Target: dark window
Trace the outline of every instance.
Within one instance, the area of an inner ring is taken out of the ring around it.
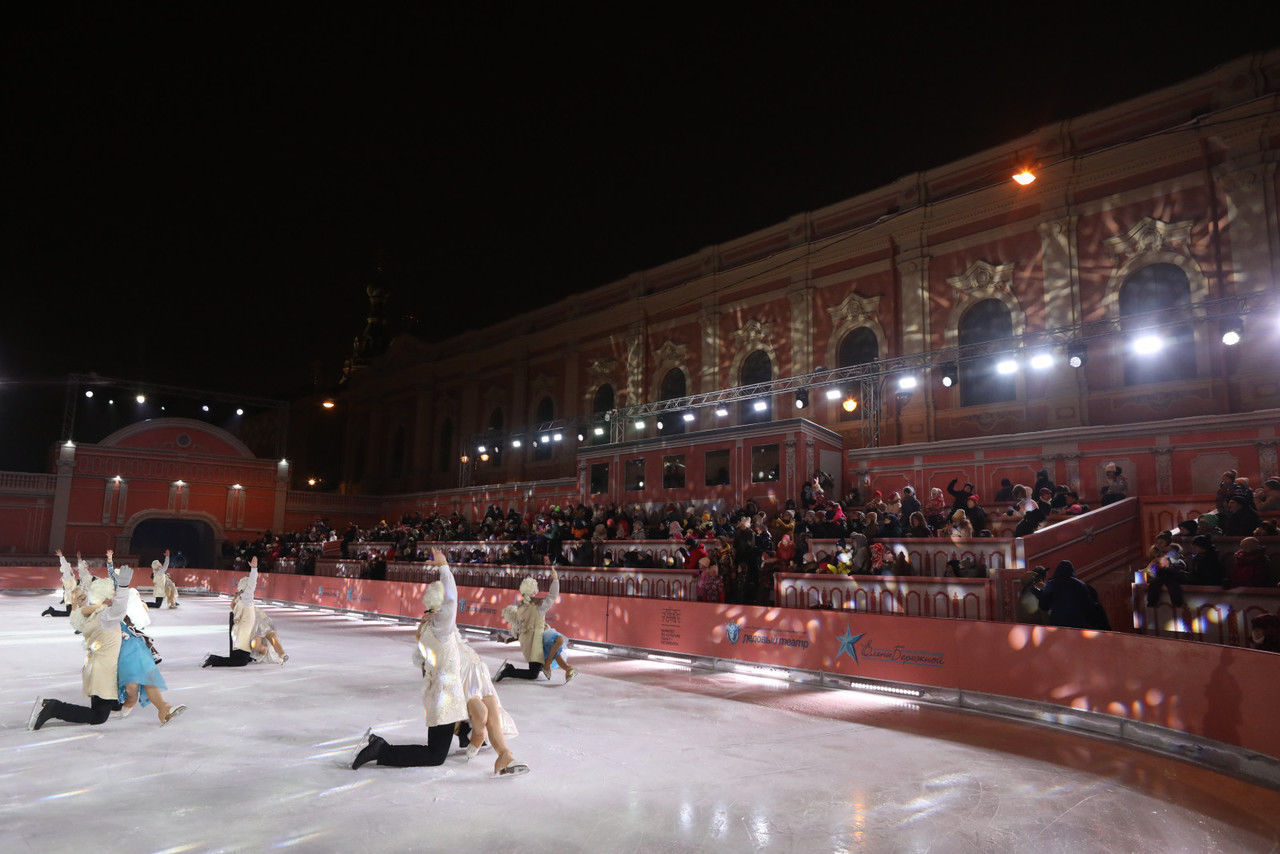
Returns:
[[[1120,291],[1119,304],[1123,334],[1125,384],[1130,385],[1168,381],[1192,377],[1197,375],[1193,330],[1190,323],[1185,322],[1191,315],[1191,293],[1189,281],[1183,269],[1171,264],[1157,264],[1140,269],[1127,278]],[[1158,325],[1162,328],[1150,331],[1162,342],[1157,352],[1135,353],[1134,345],[1144,330]]]
[[[645,459],[634,459],[626,461],[625,466],[625,490],[630,491],[638,491],[643,489],[645,485]]]
[[[607,463],[596,463],[591,465],[590,476],[590,492],[594,495],[603,494],[608,492],[609,470],[609,464]]]
[[[745,359],[740,369],[739,384],[743,386],[767,382],[773,380],[773,370],[770,356],[764,350],[756,350]],[[771,419],[772,399],[766,395],[761,397],[744,400],[740,405],[739,421],[744,424],[766,422]],[[764,404],[763,408],[759,408],[760,403]]]
[[[453,427],[451,419],[446,419],[441,428],[439,447],[438,466],[440,472],[449,472],[453,462]]]
[[[840,343],[837,355],[837,366],[841,368],[850,367],[874,362],[879,358],[878,341],[873,331],[867,327],[859,327],[846,334]],[[858,394],[859,384],[850,384],[849,388],[844,389],[846,398],[851,396],[858,402],[858,407],[851,413],[843,408],[843,399],[838,402],[840,420],[845,421],[861,420],[864,408]]]
[[[1004,303],[996,299],[988,299],[979,302],[966,311],[961,319],[958,330],[958,342],[961,348],[977,345],[976,351],[969,354],[959,362],[959,381],[962,406],[983,405],[1016,399],[1016,378],[1014,374],[1002,375],[997,372],[996,365],[1002,358],[1011,357],[1014,343],[1011,312]]]
[[[705,456],[704,481],[706,486],[725,486],[730,485],[730,452],[726,450],[706,451]]]
[[[615,394],[611,385],[603,384],[595,392],[592,405],[592,417],[586,441],[590,444],[598,444],[610,441],[610,426],[604,416],[615,407]]]
[[[778,481],[780,476],[779,461],[779,445],[775,444],[752,446],[751,457],[751,479],[753,483]]]
[[[686,475],[685,455],[677,455],[663,456],[663,489],[685,489],[686,482],[685,473]]]
[[[687,393],[687,385],[685,373],[680,368],[673,368],[665,374],[660,386],[660,400],[665,401],[684,397]],[[660,418],[664,425],[663,432],[667,434],[679,434],[685,432],[685,424],[679,412],[669,412],[663,414]]]
[[[532,451],[532,458],[535,462],[548,460],[552,458],[553,449],[550,429],[545,429],[554,419],[554,406],[550,397],[545,397],[539,402],[535,416],[539,432],[531,438],[534,443]]]

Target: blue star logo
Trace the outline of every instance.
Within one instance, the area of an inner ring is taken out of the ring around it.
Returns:
[[[855,636],[847,626],[846,631],[844,635],[836,637],[840,644],[836,657],[837,661],[841,655],[847,654],[858,664],[858,657],[855,644],[863,638],[865,633],[861,633]]]

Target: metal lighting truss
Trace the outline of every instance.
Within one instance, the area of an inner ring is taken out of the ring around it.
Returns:
[[[847,394],[855,390],[862,412],[864,446],[879,446],[883,388],[890,379],[910,375],[924,381],[919,375],[931,368],[997,357],[1019,358],[1022,354],[1080,344],[1114,336],[1124,329],[1155,332],[1189,323],[1231,320],[1275,308],[1275,291],[1265,291],[1249,295],[1202,302],[1191,306],[1193,314],[1166,309],[1145,314],[1074,325],[1022,335],[1015,339],[1005,339],[880,359],[866,364],[832,369],[822,369],[798,376],[618,408],[609,412],[614,443],[624,441],[626,425],[636,420],[659,415],[776,396],[808,389],[843,387]]]

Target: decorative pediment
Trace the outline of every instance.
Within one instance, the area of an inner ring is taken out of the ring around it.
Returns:
[[[667,338],[655,354],[656,365],[673,364],[684,365],[687,358],[687,346],[683,344],[678,344]]]
[[[615,359],[607,358],[605,359],[594,359],[587,365],[587,374],[592,385],[597,386],[613,383],[618,364]]]
[[[757,349],[769,349],[772,341],[774,322],[754,319],[748,321],[739,329],[732,333],[738,349],[745,351],[753,351]]]
[[[878,307],[881,297],[862,297],[852,291],[839,305],[827,309],[828,314],[832,317],[833,328],[838,329],[846,325],[855,327],[878,322]]]
[[[948,284],[961,295],[989,295],[998,291],[1011,292],[1012,279],[1014,267],[1013,263],[994,265],[988,262],[979,260],[972,263],[964,273],[947,279]]]
[[[1108,247],[1117,258],[1132,257],[1165,250],[1179,251],[1175,247],[1182,247],[1182,252],[1190,241],[1191,221],[1171,223],[1145,216],[1126,233],[1105,240]]]

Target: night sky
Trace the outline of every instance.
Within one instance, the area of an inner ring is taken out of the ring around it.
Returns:
[[[1120,7],[1055,9],[1050,20],[969,3],[893,12],[832,3],[645,7],[526,4],[517,13],[428,9],[413,15],[339,15],[236,3],[197,12],[174,3],[146,18],[85,10],[8,27],[4,39],[4,201],[0,378],[27,384],[0,386],[0,468],[42,472],[61,423],[62,390],[34,385],[80,371],[275,398],[307,391],[316,372],[331,383],[364,320],[364,284],[381,252],[401,311],[418,317],[424,337],[452,335],[610,281],[995,145],[1045,124],[1184,80],[1227,60],[1279,44],[1273,18],[1236,10],[1231,21],[1194,21],[1135,5],[1131,21]]]

